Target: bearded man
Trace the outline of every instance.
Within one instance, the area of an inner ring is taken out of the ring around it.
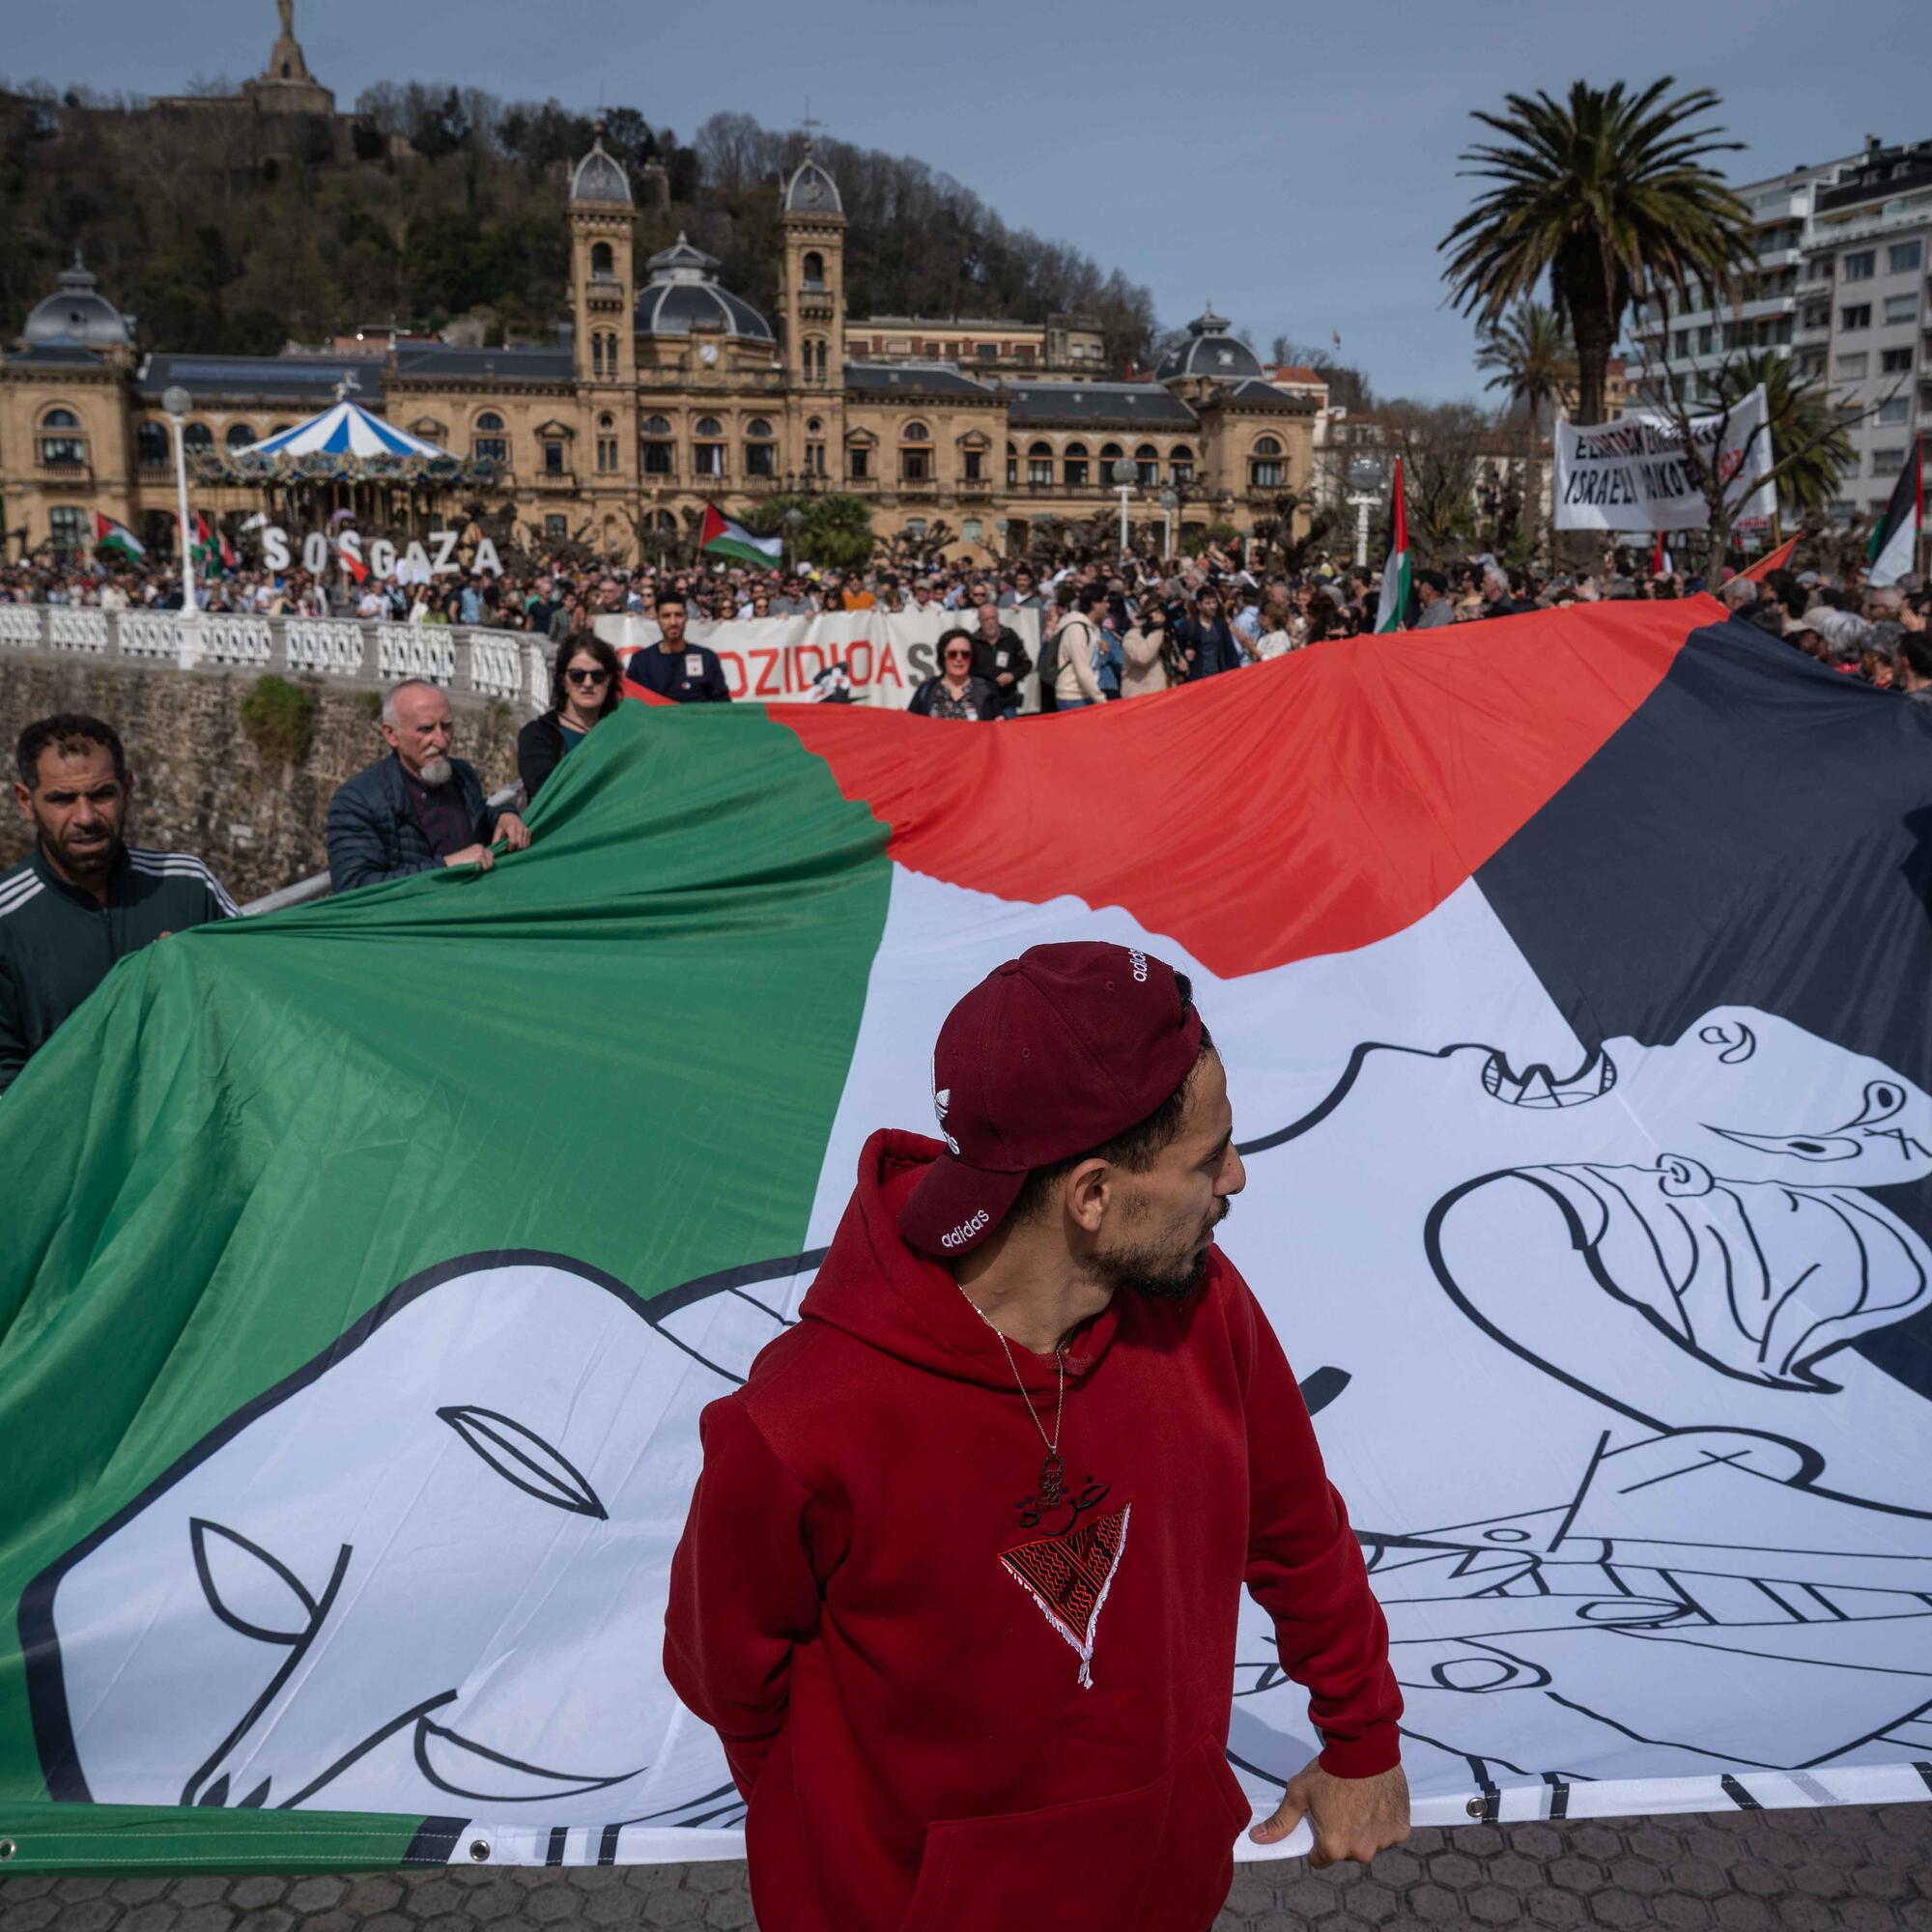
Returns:
[[[469,763],[449,753],[454,723],[446,694],[430,681],[411,679],[394,686],[384,696],[381,731],[391,752],[340,785],[329,802],[326,833],[332,890],[338,893],[443,867],[473,865],[485,871],[494,866],[493,843],[501,838],[512,852],[526,848],[531,835],[516,812],[488,806],[479,776]]]
[[[18,738],[14,791],[16,809],[33,832],[34,845],[25,861],[0,875],[0,1093],[121,958],[172,932],[237,915],[237,906],[208,867],[192,854],[128,847],[125,836],[135,781],[118,733],[100,719],[70,712],[30,723]]]
[[[672,1568],[665,1659],[670,1683],[719,1734],[744,1799],[753,1908],[766,1932],[961,1932],[1045,1925],[1061,1932],[1207,1932],[1230,1888],[1233,1843],[1253,1813],[1226,1760],[1242,1584],[1273,1618],[1282,1668],[1306,1688],[1324,1747],[1252,1836],[1274,1843],[1309,1816],[1317,1863],[1371,1858],[1408,1831],[1386,1626],[1289,1365],[1252,1293],[1212,1239],[1244,1181],[1222,1064],[1181,975],[1141,951],[1089,943],[1037,947],[987,976],[948,1015],[933,1059],[942,1143],[887,1129],[865,1144],[858,1186],[794,1327],[761,1353],[744,1386],[703,1412],[703,1465]]]

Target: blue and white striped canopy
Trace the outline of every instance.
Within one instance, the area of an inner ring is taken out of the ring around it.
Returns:
[[[319,454],[363,457],[386,456],[436,459],[446,454],[436,446],[375,416],[351,399],[343,398],[310,419],[259,441],[238,454],[265,456],[288,455],[297,457]]]

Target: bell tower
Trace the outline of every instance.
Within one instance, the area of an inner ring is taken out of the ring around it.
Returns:
[[[569,200],[572,250],[572,300],[576,379],[580,384],[635,386],[633,227],[634,210],[630,184],[623,166],[603,148],[601,125],[592,148],[575,167]]]
[[[826,391],[832,398],[842,394],[845,311],[843,247],[846,220],[836,181],[813,156],[809,136],[801,161],[781,191],[781,284],[779,305],[788,386]]]

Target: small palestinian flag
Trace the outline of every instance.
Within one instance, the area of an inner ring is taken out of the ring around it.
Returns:
[[[204,514],[197,511],[195,515],[195,540],[192,547],[195,563],[205,574],[231,571],[236,568],[238,559],[235,553],[223,535],[209,524]]]
[[[1375,629],[1378,634],[1404,629],[1410,595],[1411,580],[1401,459],[1397,457],[1394,466],[1393,496],[1393,528],[1391,552],[1383,571]]]
[[[776,567],[781,564],[782,551],[781,538],[756,536],[741,525],[726,517],[713,504],[707,502],[699,545],[701,553],[756,565]]]
[[[1915,436],[1891,497],[1871,537],[1867,551],[1868,582],[1874,586],[1889,586],[1914,570],[1918,539],[1924,524],[1923,435]]]
[[[97,555],[105,551],[115,551],[130,562],[144,558],[147,550],[127,526],[97,511],[94,516],[94,540]]]

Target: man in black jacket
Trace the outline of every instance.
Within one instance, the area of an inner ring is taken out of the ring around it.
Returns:
[[[658,595],[654,613],[661,632],[659,642],[636,649],[624,672],[629,680],[655,695],[678,702],[730,702],[730,692],[717,653],[687,639],[685,633],[689,611],[685,594],[668,588]]]
[[[1220,594],[1210,586],[1203,586],[1196,601],[1196,615],[1171,628],[1174,641],[1187,667],[1188,682],[1236,668],[1244,662],[1242,653],[1222,611]]]
[[[120,959],[161,937],[200,923],[236,916],[238,908],[204,863],[189,854],[127,847],[123,835],[133,783],[119,734],[97,718],[62,713],[28,725],[18,740],[14,801],[36,835],[30,858],[0,876],[0,1093]]]
[[[454,722],[445,693],[427,680],[409,680],[394,687],[384,699],[382,731],[392,753],[341,784],[331,799],[327,819],[327,841],[332,889],[336,892],[405,877],[441,866],[474,865],[486,871],[494,865],[492,843],[502,838],[512,852],[528,846],[529,832],[516,812],[490,808],[473,766],[448,754]]]
[[[1033,662],[1017,633],[1002,622],[998,607],[989,602],[978,606],[977,630],[973,638],[973,676],[986,680],[995,690],[999,710],[1009,717],[1016,715],[1020,702],[1020,683],[1033,668]]]

